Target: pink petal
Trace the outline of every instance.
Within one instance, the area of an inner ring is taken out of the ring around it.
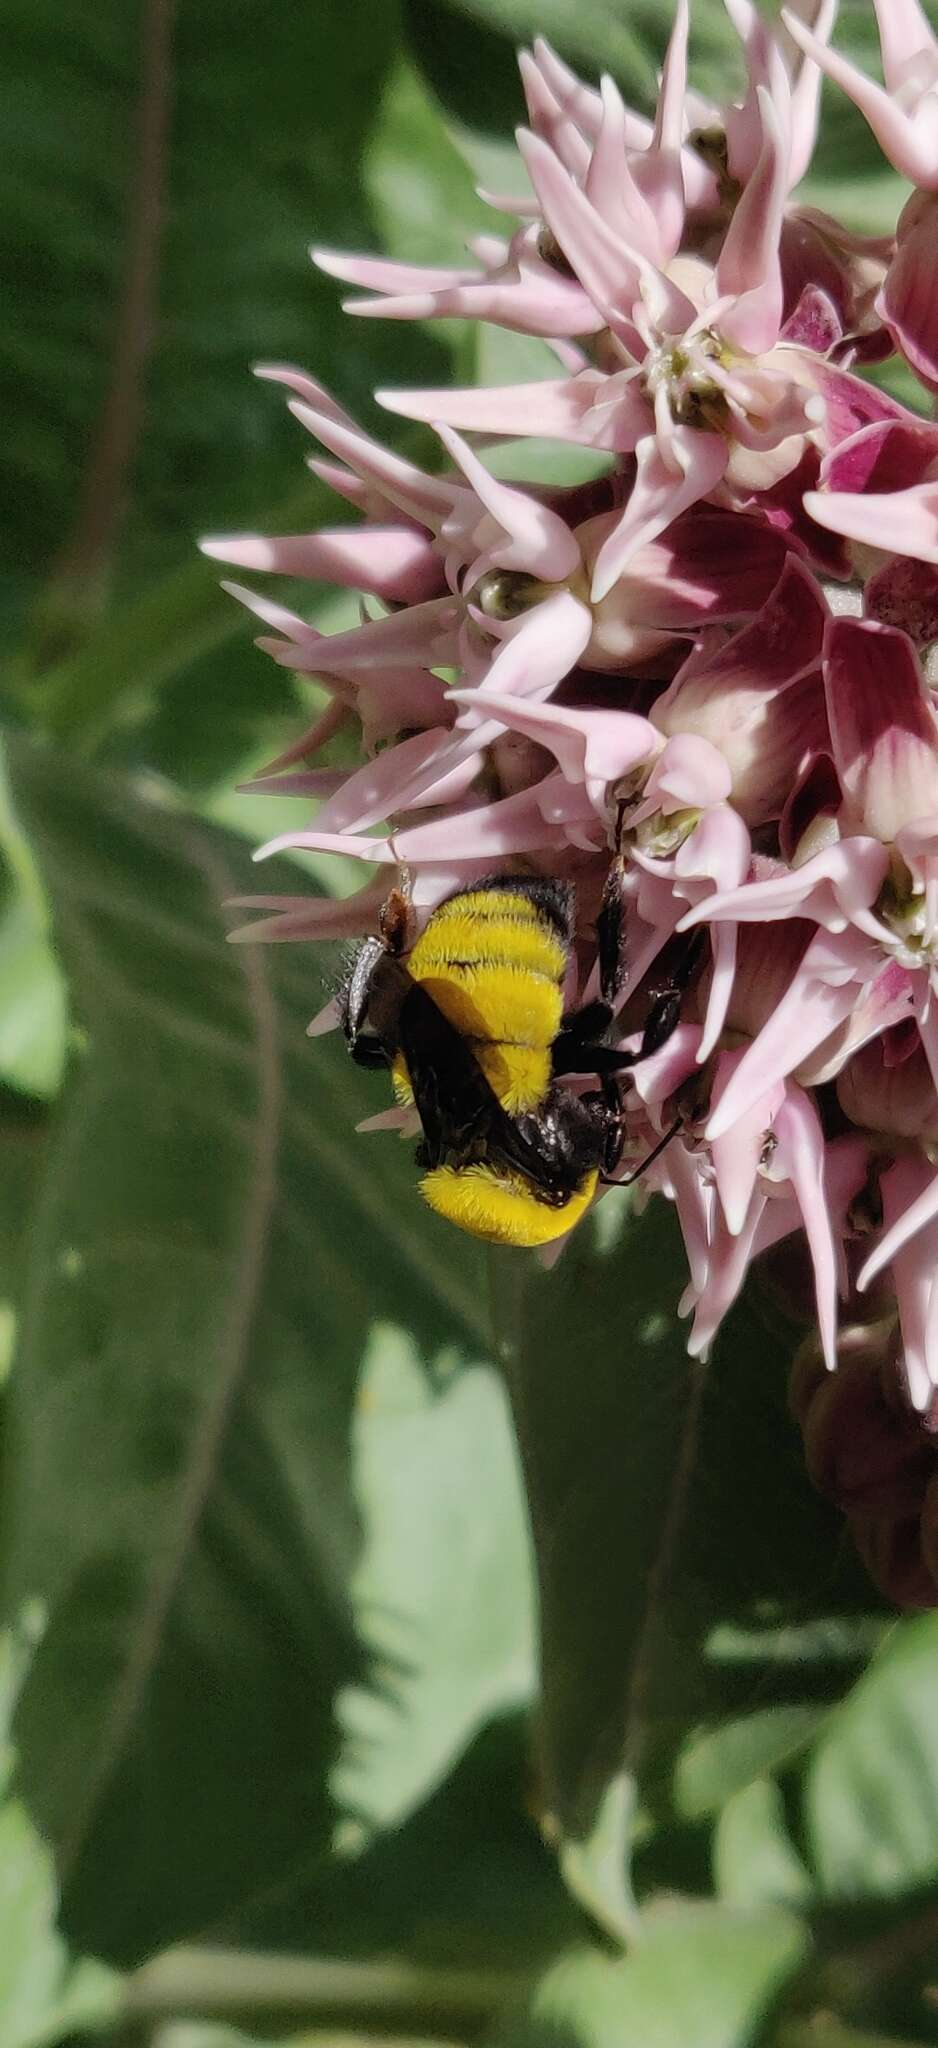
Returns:
[[[713,926],[710,933],[711,953],[711,979],[699,1056],[702,1064],[708,1059],[716,1046],[724,1028],[734,985],[737,953],[737,928],[730,923],[720,923]]]
[[[878,839],[855,837],[829,845],[798,868],[721,893],[681,919],[681,930],[700,922],[724,917],[759,924],[807,913],[834,934],[842,934],[853,919],[874,904],[889,868],[889,855]]]
[[[231,580],[225,579],[220,584],[220,588],[266,625],[290,639],[304,640],[312,630],[300,616],[273,600]]]
[[[687,51],[689,20],[688,0],[678,0],[671,35],[662,68],[653,139],[649,149],[635,164],[635,177],[658,225],[657,261],[665,263],[678,252],[683,231],[685,207],[681,147],[687,79]]]
[[[436,594],[442,586],[442,564],[429,539],[411,527],[368,526],[289,536],[236,535],[204,538],[198,545],[206,556],[253,571],[320,580],[365,591],[387,600],[412,604]]]
[[[766,1207],[765,1195],[757,1187],[754,1191],[746,1221],[739,1234],[733,1237],[716,1221],[710,1246],[709,1268],[706,1286],[697,1302],[693,1326],[687,1346],[690,1356],[705,1358],[721,1323],[740,1293],[753,1255],[756,1233]]]
[[[551,149],[540,138],[518,130],[518,144],[548,224],[581,283],[633,355],[642,353],[633,322],[633,308],[639,293],[641,270],[638,254],[608,224],[569,175]]]
[[[500,567],[523,570],[554,581],[570,576],[580,567],[580,549],[569,528],[561,518],[536,498],[493,477],[465,441],[452,429],[440,427],[440,438],[479,499],[509,538],[509,546],[492,549],[490,554]]]
[[[825,681],[832,742],[839,779],[850,800],[860,829],[890,845],[903,824],[938,810],[938,730],[914,647],[904,633],[870,620],[843,618],[830,621],[825,662]]]
[[[624,579],[614,587],[603,604],[615,608],[621,591],[621,611],[636,625],[699,629],[701,624],[736,618],[758,611],[773,589],[787,557],[781,536],[764,523],[702,503],[681,516],[656,539],[642,546],[632,558]],[[589,529],[580,528],[579,537],[583,542]]]
[[[362,835],[318,833],[314,830],[300,832],[286,832],[265,843],[254,851],[252,858],[258,862],[281,852],[295,849],[334,852],[353,858],[385,864],[395,864],[396,857],[388,840]]]
[[[645,787],[642,802],[631,815],[636,822],[661,810],[666,814],[675,810],[695,809],[706,810],[710,805],[724,804],[731,791],[731,780],[724,757],[710,742],[693,734],[677,733],[668,739],[653,767]]]
[[[544,798],[550,796],[545,783],[500,800],[436,821],[393,834],[394,855],[401,864],[469,858],[502,858],[508,855],[526,853],[565,844],[562,827],[544,815]],[[559,792],[563,778],[551,776],[546,781]]]
[[[354,420],[325,387],[306,373],[291,365],[275,363],[258,363],[253,366],[253,372],[260,380],[281,385],[291,390],[318,413],[354,431],[358,431]]]
[[[881,549],[886,535],[897,553],[931,563],[938,563],[938,484],[938,480],[902,492],[864,495],[849,493],[807,492],[804,498],[805,511],[820,525],[862,543]]]
[[[927,480],[931,469],[938,461],[938,429],[928,421],[893,416],[877,420],[857,429],[825,456],[820,473],[825,488],[833,494],[898,493]]]
[[[229,943],[270,942],[343,938],[364,933],[373,928],[379,907],[387,892],[387,878],[379,875],[352,896],[344,899],[277,895],[237,896],[228,900],[227,907],[269,911],[271,915],[228,932]]]
[[[525,616],[513,638],[502,642],[481,684],[462,694],[463,708],[458,721],[459,732],[452,737],[449,750],[427,767],[417,769],[397,791],[396,810],[407,811],[441,775],[455,772],[465,760],[491,745],[505,730],[503,722],[489,712],[488,693],[536,697],[549,695],[575,663],[589,635],[591,624],[588,610],[564,590]]]
[[[657,538],[677,517],[713,489],[724,475],[728,457],[727,445],[721,435],[677,427],[671,441],[671,450],[680,466],[677,471],[667,465],[655,436],[647,435],[636,443],[637,473],[628,502],[619,521],[598,554],[594,570],[591,594],[594,604],[606,597],[639,549]]]
[[[778,581],[758,615],[728,640],[718,654],[691,675],[683,687],[680,672],[662,703],[677,702],[685,686],[691,702],[698,696],[742,682],[771,693],[817,667],[820,659],[828,610],[815,577],[794,555],[787,556]]]
[[[856,1001],[857,989],[849,964],[842,970],[828,940],[811,941],[792,985],[758,1035],[746,1051],[705,1131],[709,1143],[720,1136],[777,1082],[788,1077],[820,1046],[850,1011]]]
[[[924,53],[938,57],[938,45],[925,13],[916,0],[873,0],[879,31],[883,67],[887,90],[892,93],[898,92],[905,82],[914,59]]]
[[[532,128],[561,163],[575,176],[582,179],[588,174],[590,159],[589,145],[568,110],[553,91],[537,61],[523,49],[518,56],[519,69]]]
[[[904,1206],[899,1207],[894,1200],[891,1206],[895,1212],[895,1218],[865,1262],[857,1278],[857,1288],[863,1293],[881,1271],[891,1263],[896,1253],[924,1228],[938,1218],[938,1170],[923,1157],[911,1158],[902,1162],[903,1170],[900,1177],[892,1168],[890,1187],[896,1194],[898,1178]]]
[[[894,422],[910,427],[922,426],[890,397],[859,377],[831,362],[816,356],[802,358],[802,368],[809,372],[811,383],[824,402],[823,442],[827,449],[836,448],[840,443],[850,440],[866,426]]]
[[[716,1186],[730,1236],[738,1236],[744,1227],[764,1150],[765,1142],[784,1094],[783,1085],[777,1084],[767,1095],[758,1099],[710,1148]],[[718,1056],[711,1100],[711,1108],[715,1110],[743,1056],[742,1050],[723,1052]]]
[[[601,81],[602,121],[592,153],[585,189],[587,200],[611,230],[652,262],[661,258],[661,237],[654,213],[634,180],[628,159],[629,116],[614,81],[606,75]]]
[[[347,427],[300,401],[292,401],[290,407],[296,418],[328,448],[364,479],[374,484],[406,512],[432,528],[452,510],[458,491],[454,484],[427,475],[409,462],[385,449],[358,430]]]
[[[608,437],[606,415],[592,416],[595,403],[610,382],[599,371],[589,370],[572,377],[486,389],[412,391],[378,390],[375,398],[390,411],[435,425],[443,421],[463,429],[505,435],[536,435],[598,446],[615,445]],[[642,419],[647,416],[647,408],[639,395],[637,401]]]
[[[677,1211],[689,1267],[691,1298],[699,1297],[706,1283],[709,1261],[709,1221],[712,1204],[712,1189],[702,1184],[699,1159],[678,1139],[661,1158],[661,1171],[666,1172]]]
[[[884,152],[898,171],[911,182],[929,190],[938,186],[938,159],[933,136],[920,130],[909,116],[902,111],[886,91],[838,53],[822,45],[789,9],[783,7],[781,17],[790,36],[853,101],[865,118]]]
[[[787,150],[780,130],[776,111],[767,92],[760,86],[757,94],[763,122],[763,143],[757,165],[742,194],[725,237],[716,267],[716,287],[720,296],[735,296],[736,304],[720,318],[720,330],[731,343],[754,355],[774,347],[781,323],[783,300],[779,240],[788,186]]]
[[[820,1121],[810,1097],[802,1089],[788,1086],[774,1125],[778,1148],[776,1163],[792,1184],[802,1216],[813,1265],[819,1330],[826,1364],[831,1371],[836,1366],[837,1282],[837,1263],[824,1182],[825,1144]]]
[[[356,674],[414,661],[429,666],[448,663],[455,651],[453,636],[460,617],[459,601],[448,596],[398,610],[343,633],[323,636],[304,626],[304,636],[313,646],[315,671],[325,674]]]
[[[906,209],[900,221],[897,251],[886,274],[876,307],[902,353],[915,372],[933,393],[938,389],[938,197],[917,195]]]
[[[926,649],[938,636],[938,564],[927,563],[900,554],[893,557],[867,581],[864,591],[864,610],[867,616],[881,623],[902,629],[919,645]],[[938,519],[935,520],[935,538],[938,546]]]
[[[791,146],[789,170],[789,189],[794,189],[808,171],[813,154],[817,133],[821,80],[821,71],[812,59],[804,55],[791,94]],[[813,25],[813,35],[818,42],[826,44],[830,37],[837,11],[838,0],[821,0]]]
[[[452,767],[453,745],[449,728],[443,727],[416,734],[383,751],[345,779],[339,791],[318,812],[316,821],[319,831],[359,832],[415,804],[442,805],[463,796],[485,763],[479,751],[468,752]],[[416,798],[407,789],[416,776],[423,784]],[[402,790],[406,796],[406,804],[400,800]]]
[[[655,753],[661,742],[646,719],[627,712],[581,711],[494,692],[486,687],[485,703],[510,729],[519,732],[552,752],[565,777],[571,782],[603,785],[614,782]],[[456,689],[449,693],[458,704],[470,705],[478,692]]]
[[[466,277],[466,268],[413,265],[365,255],[361,256],[313,246],[309,253],[316,266],[328,276],[367,290],[383,293],[435,292],[464,281]]]
[[[938,1256],[938,1178],[931,1163],[920,1157],[909,1156],[899,1159],[881,1178],[886,1230],[883,1240],[863,1269],[861,1280],[866,1286],[881,1267],[883,1247],[888,1247],[899,1310],[906,1373],[913,1405],[922,1412],[928,1405],[938,1378],[938,1358],[935,1354],[935,1282]]]
[[[602,103],[599,93],[584,84],[573,71],[554,51],[545,38],[537,37],[533,45],[534,61],[542,79],[565,114],[574,120],[586,136],[595,141],[600,129],[602,118]],[[630,114],[630,147],[644,149],[651,138],[652,124],[641,116]]]

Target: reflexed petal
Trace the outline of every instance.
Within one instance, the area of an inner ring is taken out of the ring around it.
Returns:
[[[906,634],[873,621],[842,618],[830,622],[824,666],[830,728],[839,780],[851,804],[857,828],[890,845],[904,824],[938,811],[938,728],[915,651]]]
[[[890,94],[837,52],[824,46],[789,9],[783,8],[781,17],[791,37],[848,96],[863,114],[885,154],[899,172],[911,182],[929,190],[938,187],[938,151],[935,131],[931,127],[923,129],[895,103]]]
[[[440,437],[477,496],[508,537],[508,546],[489,549],[489,556],[502,567],[518,569],[558,581],[572,574],[580,565],[580,550],[569,528],[561,518],[529,493],[501,482],[488,471],[466,442],[452,429],[440,427]]]
[[[289,536],[238,535],[207,537],[199,542],[200,550],[210,558],[255,571],[319,580],[365,591],[384,599],[411,604],[434,595],[442,586],[442,566],[429,538],[412,527],[370,527],[342,528]]]
[[[758,98],[763,124],[763,142],[758,162],[737,205],[715,268],[718,295],[735,297],[736,303],[720,317],[720,330],[731,343],[755,355],[771,349],[779,336],[783,301],[779,241],[788,183],[787,147],[769,93],[759,87]]]
[[[726,470],[727,446],[721,435],[677,428],[670,445],[679,466],[675,468],[666,464],[657,440],[649,434],[638,442],[636,451],[638,467],[635,483],[621,518],[601,548],[595,563],[591,595],[596,604],[606,597],[639,549],[657,538],[682,513],[717,486]]]

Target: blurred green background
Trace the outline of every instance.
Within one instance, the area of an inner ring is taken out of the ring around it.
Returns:
[[[301,808],[237,796],[234,786],[297,733],[315,696],[253,650],[250,626],[194,551],[199,532],[335,520],[277,392],[250,380],[252,360],[299,361],[375,426],[372,384],[536,375],[542,346],[487,330],[351,322],[305,257],[308,240],[440,261],[489,220],[473,184],[521,190],[509,138],[522,110],[512,44],[542,29],[566,56],[648,104],[669,21],[665,0],[178,0],[4,0],[2,237],[9,279],[0,354],[5,419],[0,948],[0,1402],[5,1630],[0,1668],[0,2048],[40,2048],[80,2037],[137,2048],[221,2048],[241,2040],[487,2042],[499,2048],[874,2048],[938,2041],[938,1618],[896,1621],[865,1584],[836,1519],[809,1491],[785,1394],[793,1335],[761,1294],[740,1308],[708,1372],[685,1361],[675,1317],[681,1262],[669,1216],[606,1205],[549,1277],[521,1255],[495,1264],[422,1211],[402,1148],[352,1129],[385,1095],[304,1026],[328,990],[336,959],[308,948],[227,949],[223,900],[256,889],[348,888],[338,862],[253,869],[249,846]],[[899,195],[852,110],[828,95],[813,198],[867,231],[890,226]],[[724,98],[735,75],[732,41],[718,0],[695,0],[696,83]],[[841,43],[874,62],[872,7],[844,0]],[[556,473],[557,450],[509,450],[503,472]],[[349,616],[346,597],[313,593],[320,625]]]

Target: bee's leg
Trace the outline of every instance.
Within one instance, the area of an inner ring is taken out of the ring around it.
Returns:
[[[661,1049],[672,1035],[679,1022],[683,997],[690,986],[699,967],[707,936],[699,927],[686,935],[673,962],[668,980],[656,989],[645,1024],[638,1058],[644,1059]]]
[[[606,878],[596,927],[598,948],[598,960],[601,995],[611,1014],[626,980],[624,864],[620,855],[611,864]]]
[[[594,1074],[601,1077],[622,1072],[634,1065],[639,1055],[613,1047],[598,1045],[588,1036],[565,1030],[559,1034],[552,1051],[552,1070],[555,1078],[566,1074]]]
[[[602,1038],[612,1021],[612,1012],[609,1004],[601,1000],[596,1000],[564,1014],[558,1039],[582,1045],[592,1043]]]

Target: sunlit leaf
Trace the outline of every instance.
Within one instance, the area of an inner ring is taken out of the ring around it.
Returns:
[[[746,1913],[687,1907],[646,1914],[632,1954],[616,1962],[598,1951],[574,1953],[560,1962],[540,1986],[530,2016],[497,2034],[492,2048],[610,2048],[713,2048],[753,2048],[781,1989],[805,1959],[809,1944],[805,1929],[795,1916],[784,1912]]]
[[[372,1661],[369,1688],[351,1688],[338,1702],[344,1745],[332,1782],[339,1805],[359,1822],[362,1833],[398,1822],[431,1790],[487,1719],[530,1703],[535,1685],[533,1582],[520,1476],[502,1384],[490,1366],[459,1370],[459,1352],[436,1353],[427,1369],[406,1329],[375,1323],[364,1360],[353,1430],[353,1465],[365,1547],[351,1586],[359,1629]]]
[[[590,1839],[609,1784],[625,1771],[637,1781],[637,1813],[672,1811],[674,1764],[691,1731],[741,1723],[758,1708],[760,1755],[781,1757],[810,1710],[842,1693],[861,1667],[869,1639],[868,1595],[858,1569],[844,1556],[838,1519],[813,1496],[803,1472],[799,1440],[785,1407],[792,1337],[781,1318],[769,1319],[756,1298],[735,1310],[708,1367],[688,1359],[677,1313],[682,1254],[672,1213],[659,1201],[634,1218],[611,1197],[571,1242],[551,1274],[499,1262],[497,1294],[531,1507],[540,1582],[543,1680],[544,1807],[566,1842]],[[687,1799],[686,1760],[677,1787],[678,1804]]]
[[[938,1617],[930,1616],[900,1624],[871,1667],[831,1719],[817,1743],[807,1776],[805,1798],[811,1853],[824,1889],[833,1896],[858,1898],[895,1895],[938,1876],[938,1719],[934,1710],[938,1683]]]

